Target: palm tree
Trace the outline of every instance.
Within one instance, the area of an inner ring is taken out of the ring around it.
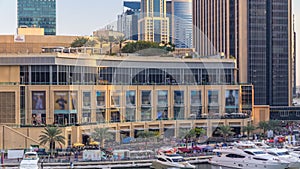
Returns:
[[[243,127],[243,132],[247,132],[247,138],[249,141],[249,137],[252,131],[253,131],[257,128],[253,125],[251,124],[247,124],[249,125]]]
[[[269,123],[265,121],[260,121],[258,124],[258,128],[261,130],[263,130],[263,134],[265,137],[266,131],[267,131],[269,127]]]
[[[268,123],[268,130],[278,131],[282,129],[281,122],[277,120],[270,120]]]
[[[89,38],[82,37],[78,37],[71,43],[71,47],[75,47],[73,48],[77,47],[81,47],[85,45],[89,40]]]
[[[98,127],[94,129],[94,132],[92,132],[91,136],[94,140],[98,140],[100,143],[102,148],[104,148],[104,144],[106,140],[111,140],[113,139],[113,135],[109,132],[109,128],[98,128]]]
[[[180,130],[179,135],[180,138],[184,138],[185,139],[186,149],[188,146],[188,142],[190,141],[197,136],[196,130],[194,129],[190,129],[192,130]]]
[[[115,37],[114,36],[110,36],[109,35],[108,40],[110,46],[109,53],[111,56],[112,52],[112,48],[113,46],[112,45],[115,41]]]
[[[108,41],[107,38],[103,37],[105,36],[101,36],[97,38],[99,39],[98,40],[100,43],[100,47],[102,50],[103,46],[103,43]]]
[[[53,155],[53,151],[55,147],[55,144],[56,142],[60,144],[65,144],[65,138],[62,134],[62,130],[57,127],[46,127],[44,131],[42,131],[42,134],[38,137],[40,137],[39,140],[41,145],[46,145],[48,142],[50,146],[51,156]]]
[[[148,139],[158,136],[158,133],[157,132],[149,131],[140,131],[137,133],[137,137],[139,138],[143,138],[143,139],[145,142],[146,150],[147,148]]]
[[[224,137],[225,141],[227,141],[227,138],[235,133],[231,130],[234,130],[229,126],[227,125],[223,125],[221,126],[217,129],[217,133],[218,133]]]
[[[117,36],[115,40],[119,43],[119,52],[121,56],[122,43],[126,40],[125,37],[126,36],[118,36],[118,38]]]

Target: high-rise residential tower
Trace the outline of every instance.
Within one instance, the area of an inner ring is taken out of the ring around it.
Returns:
[[[25,27],[23,26],[30,27],[37,27],[44,28],[45,32],[44,31],[45,35],[56,35],[56,0],[19,0],[17,1],[18,15],[18,27]]]
[[[291,0],[228,0],[221,1],[217,0],[193,0],[193,22],[195,26],[194,33],[194,45],[200,56],[224,52],[226,56],[237,59],[238,77],[238,81],[252,83],[255,90],[255,105],[288,106],[292,104],[292,80],[293,76],[292,41],[293,37],[292,24],[292,4]]]
[[[140,18],[138,22],[139,24],[138,31],[139,37],[138,39],[140,40],[156,42],[168,42],[169,40],[170,33],[169,32],[169,18],[167,17],[166,8],[166,0],[141,0],[141,13]]]
[[[193,46],[193,30],[192,9],[192,0],[173,0],[172,3],[172,41],[176,46],[176,48],[192,48]]]

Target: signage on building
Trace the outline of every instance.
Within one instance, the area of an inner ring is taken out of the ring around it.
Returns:
[[[15,35],[14,38],[14,42],[25,42],[25,35]]]

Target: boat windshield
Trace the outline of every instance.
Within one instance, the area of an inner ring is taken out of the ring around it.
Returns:
[[[182,158],[175,158],[177,159],[172,159],[173,162],[184,162],[186,161]]]
[[[37,158],[36,154],[25,154],[24,159],[25,160],[37,160]]]
[[[287,152],[277,152],[278,156],[282,156],[289,155],[289,153]]]
[[[254,151],[253,153],[256,155],[267,154],[265,152],[261,151]]]

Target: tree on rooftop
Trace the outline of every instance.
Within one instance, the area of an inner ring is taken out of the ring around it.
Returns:
[[[83,47],[89,40],[89,38],[82,37],[78,37],[71,43],[71,47],[75,47],[73,48],[79,47]]]

